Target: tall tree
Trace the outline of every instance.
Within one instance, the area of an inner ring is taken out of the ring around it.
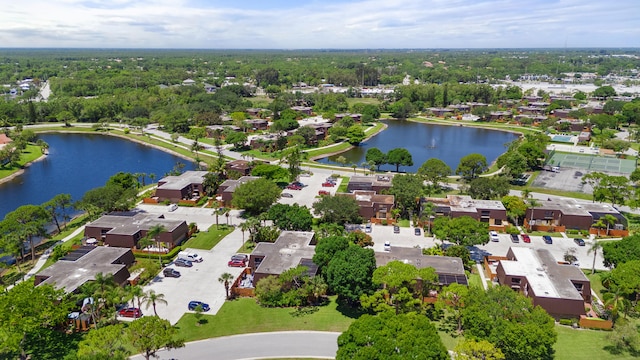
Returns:
[[[224,272],[218,279],[218,281],[224,285],[226,293],[226,299],[229,299],[230,297],[229,291],[230,285],[234,278],[232,274]]]
[[[485,244],[489,241],[488,234],[488,224],[477,220],[468,216],[462,216],[455,218],[439,217],[435,219],[432,229],[434,234],[438,235],[438,238],[452,242],[458,245],[470,246],[473,245]]]
[[[145,295],[143,299],[143,304],[147,307],[151,304],[153,309],[155,317],[159,316],[157,314],[157,310],[156,308],[157,304],[162,304],[166,305],[169,303],[164,299],[166,295],[159,293],[157,293],[153,290],[149,290]]]
[[[274,182],[262,178],[239,185],[236,189],[233,195],[232,204],[238,208],[244,209],[251,214],[258,214],[267,210],[279,197],[282,191]]]
[[[342,225],[346,223],[361,223],[362,219],[358,212],[360,208],[357,202],[354,198],[340,195],[334,196],[323,196],[313,204],[314,214],[321,216],[322,222],[331,223],[336,223]]]
[[[82,341],[78,345],[77,357],[81,360],[85,360],[97,359],[106,360],[110,359],[117,360],[123,360],[128,358],[130,351],[125,347],[124,328],[122,324],[117,324],[92,330],[88,332]]]
[[[387,162],[387,156],[380,149],[376,148],[369,148],[366,153],[365,158],[367,162],[371,162],[376,166],[376,170],[380,171],[379,170],[380,166],[386,164]]]
[[[399,166],[413,166],[413,162],[411,154],[407,149],[403,148],[396,148],[391,150],[387,154],[387,163],[391,164],[396,166],[396,172],[399,172]]]
[[[375,257],[372,249],[355,246],[350,246],[345,250],[337,252],[328,265],[326,273],[327,283],[334,293],[338,294],[339,298],[343,299],[352,304],[357,303],[363,294],[368,294],[373,291],[372,277],[373,273],[376,268]]]
[[[401,359],[418,359],[449,360],[450,357],[435,328],[425,316],[413,313],[396,315],[386,312],[376,316],[364,315],[354,322],[350,326],[338,339],[338,350],[335,360],[360,359],[374,360]]]
[[[480,154],[474,153],[465,156],[461,159],[459,164],[456,170],[456,174],[461,176],[467,181],[471,180],[475,178],[487,169],[487,162],[485,157]]]
[[[427,181],[432,188],[436,189],[440,187],[440,183],[446,179],[450,175],[452,171],[450,167],[445,163],[441,160],[436,158],[430,158],[423,163],[419,169],[417,173],[423,177],[425,181]]]
[[[50,216],[47,212],[44,207],[36,205],[23,205],[6,215],[3,222],[6,226],[5,231],[10,232],[14,232],[19,235],[22,242],[29,242],[31,249],[31,257],[35,262],[35,239],[39,236],[46,236],[46,231],[45,226],[50,220]]]
[[[390,194],[394,195],[396,203],[404,216],[408,216],[409,213],[417,213],[417,208],[419,199],[422,194],[423,186],[423,178],[414,174],[404,174],[402,175],[397,175],[392,178],[392,186],[389,190]]]
[[[167,320],[161,319],[156,316],[146,316],[130,323],[126,330],[127,337],[135,350],[141,352],[143,357],[148,360],[156,355],[157,351],[163,348],[170,349],[178,348],[184,346],[184,341],[181,339],[176,339],[177,331]]]

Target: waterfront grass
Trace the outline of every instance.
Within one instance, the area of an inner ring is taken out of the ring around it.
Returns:
[[[7,177],[15,173],[24,168],[25,165],[36,160],[43,155],[41,151],[40,147],[33,144],[28,144],[24,150],[23,150],[19,160],[16,166],[11,166],[8,164],[5,166],[0,167],[0,179]]]
[[[618,354],[614,354],[607,350],[611,346],[607,338],[610,333],[606,331],[579,329],[574,329],[568,326],[556,325],[555,328],[558,334],[557,341],[554,347],[555,351],[555,358],[560,359],[597,359],[601,360],[616,359],[634,359],[637,358],[626,353]]]
[[[323,306],[296,308],[270,308],[259,306],[254,298],[242,298],[230,301],[226,301],[216,315],[202,315],[202,325],[196,326],[198,320],[194,314],[190,313],[183,315],[176,325],[179,330],[179,336],[187,341],[248,333],[302,330],[344,332],[349,326],[361,314],[352,309],[340,307],[336,301],[337,296],[331,296],[328,304]],[[222,286],[220,283],[211,286]]]
[[[206,231],[201,231],[191,237],[188,241],[183,244],[183,248],[192,248],[196,249],[209,250],[216,246],[221,240],[235,229],[234,227],[225,224],[221,224],[218,226],[214,224]]]

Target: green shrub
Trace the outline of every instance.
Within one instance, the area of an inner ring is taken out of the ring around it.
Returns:
[[[381,222],[381,223],[383,226],[387,226],[388,224],[386,219],[382,219]]]
[[[196,204],[196,206],[200,207],[204,205],[209,199],[209,197],[205,196],[204,196],[200,198]]]
[[[559,321],[560,325],[573,326],[573,325],[578,323],[579,322],[575,319],[560,319]]]
[[[129,128],[125,128],[124,130],[124,134],[129,134],[130,133],[130,129]]]

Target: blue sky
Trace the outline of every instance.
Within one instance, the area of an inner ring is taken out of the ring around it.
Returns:
[[[214,0],[24,0],[5,2],[0,13],[0,47],[167,48],[227,48],[284,49],[319,48],[485,48],[574,47],[640,47],[640,0],[410,0],[238,0],[234,1]]]

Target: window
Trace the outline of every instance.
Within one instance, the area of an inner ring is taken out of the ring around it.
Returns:
[[[494,225],[502,225],[502,220],[500,219],[495,219],[494,223],[496,224]]]
[[[513,284],[519,285],[521,283],[521,279],[519,278],[512,278],[511,281],[512,285]]]

